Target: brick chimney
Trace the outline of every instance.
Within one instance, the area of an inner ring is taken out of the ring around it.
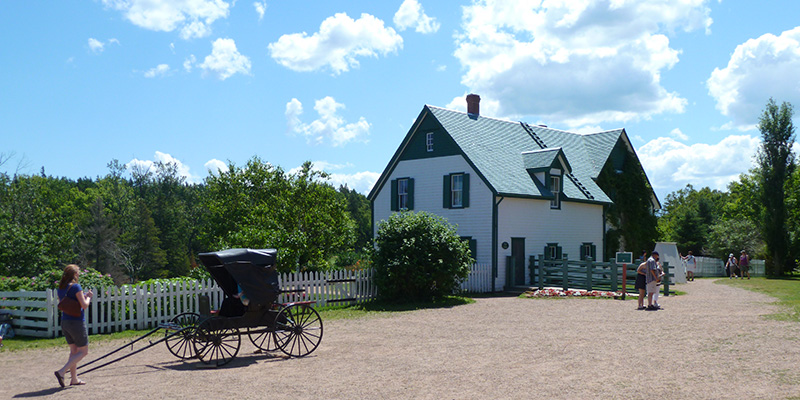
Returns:
[[[470,115],[475,117],[479,116],[479,112],[480,96],[476,94],[468,94],[466,97],[467,107],[467,111]]]

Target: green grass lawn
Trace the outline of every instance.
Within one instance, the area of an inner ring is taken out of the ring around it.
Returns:
[[[778,299],[777,304],[781,306],[782,311],[769,317],[778,320],[787,321],[800,322],[800,275],[794,275],[784,278],[777,279],[773,278],[753,278],[749,280],[745,279],[721,279],[716,282],[719,284],[726,284],[732,286],[763,293]]]
[[[435,302],[401,303],[387,303],[375,301],[351,306],[344,306],[326,307],[318,309],[323,322],[340,319],[353,319],[376,315],[430,308],[445,308],[474,303],[474,299],[457,296],[450,296]],[[59,347],[66,347],[66,343],[63,337],[48,339],[17,336],[12,339],[4,340],[4,347],[0,348],[0,352]],[[134,339],[147,334],[150,330],[135,331],[131,330],[116,333],[92,335],[89,336],[90,348],[92,343],[121,339]],[[158,332],[144,340],[158,340],[164,335]]]

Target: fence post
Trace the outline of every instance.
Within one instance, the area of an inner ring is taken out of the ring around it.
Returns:
[[[586,257],[586,258],[585,262],[587,274],[587,286],[586,290],[591,291],[593,287],[593,261],[591,257]]]
[[[612,259],[609,264],[611,269],[611,291],[616,292],[618,289],[618,267],[616,264],[616,260]],[[623,269],[622,284],[624,289],[625,281],[625,273],[624,269],[626,268],[626,264],[623,264]],[[625,292],[623,288],[623,293]]]
[[[561,261],[562,261],[561,265],[562,271],[562,287],[565,292],[569,289],[568,278],[568,259],[566,255],[564,255]]]
[[[663,263],[665,275],[664,278],[664,296],[667,297],[669,296],[670,276],[669,272],[670,266],[668,262]]]

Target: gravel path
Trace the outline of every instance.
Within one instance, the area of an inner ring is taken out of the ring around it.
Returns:
[[[53,373],[66,360],[66,348],[0,354],[0,398],[36,397],[71,398],[211,398],[248,399],[277,398],[333,399],[525,399],[548,398],[705,399],[800,398],[800,324],[767,320],[761,316],[777,311],[768,296],[716,284],[706,279],[678,286],[687,295],[662,298],[663,311],[635,311],[636,301],[576,299],[524,299],[509,297],[477,299],[475,304],[446,309],[433,309],[326,322],[324,340],[317,351],[304,359],[289,359],[253,353],[254,348],[245,337],[238,358],[222,368],[203,368],[199,361],[181,362],[160,346],[83,376],[89,385],[58,390]],[[124,342],[90,345],[90,360]]]

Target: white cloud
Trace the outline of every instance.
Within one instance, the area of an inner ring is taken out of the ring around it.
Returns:
[[[183,63],[183,67],[186,72],[191,72],[195,63],[196,63],[196,58],[192,53],[190,56],[185,59]]]
[[[362,14],[358,20],[354,20],[344,13],[339,13],[326,19],[321,23],[319,31],[309,36],[306,32],[283,35],[277,41],[268,45],[271,56],[280,64],[295,71],[314,71],[329,67],[335,75],[359,66],[358,57],[376,57],[393,53],[402,48],[403,41],[393,28],[386,28],[383,21],[369,14]]]
[[[261,21],[264,17],[267,6],[266,1],[258,1],[253,3],[255,10],[259,17],[258,20]]]
[[[341,146],[352,141],[365,141],[369,133],[370,125],[363,116],[356,123],[348,123],[337,113],[337,109],[345,109],[344,105],[336,102],[334,98],[328,96],[316,101],[314,108],[320,117],[310,123],[303,123],[300,118],[303,111],[302,103],[295,98],[286,104],[285,113],[289,129],[306,137],[308,143],[319,144],[329,142],[334,146]]]
[[[170,70],[169,64],[159,64],[159,65],[145,72],[144,75],[147,78],[151,78],[164,76],[168,74]]]
[[[327,172],[330,178],[326,181],[336,188],[342,185],[346,185],[347,187],[365,195],[368,194],[380,176],[380,172],[363,171],[349,174],[345,173],[336,173],[331,171],[346,169],[354,167],[349,163],[345,165],[329,163],[325,161],[314,161],[312,164],[312,170]],[[301,167],[297,167],[288,171],[289,174],[294,174],[300,171]]]
[[[679,51],[671,48],[667,35],[679,30],[708,29],[712,22],[706,0],[667,2],[660,0],[616,1],[569,1],[511,2],[496,0],[482,0],[464,8],[462,24],[463,32],[457,36],[457,47],[454,54],[466,71],[462,77],[462,84],[486,99],[496,99],[500,105],[499,116],[508,118],[535,115],[551,124],[565,124],[571,127],[604,122],[622,122],[649,118],[660,113],[682,113],[688,102],[677,93],[668,91],[660,82],[661,73],[678,63]]]
[[[215,73],[220,80],[224,80],[237,73],[241,73],[247,75],[250,73],[251,63],[249,58],[239,53],[233,39],[224,39],[220,38],[213,42],[213,46],[212,53],[206,57],[203,63],[199,65],[203,70]]]
[[[228,165],[227,163],[217,159],[212,159],[204,164],[204,166],[209,175],[217,175],[221,171],[228,171]]]
[[[434,33],[439,30],[440,25],[435,19],[426,15],[420,3],[416,0],[404,0],[397,12],[395,13],[393,21],[398,30],[403,31],[413,26],[415,31],[423,34]]]
[[[88,44],[91,51],[96,54],[102,53],[105,49],[105,43],[101,41],[94,38],[88,38]],[[120,45],[119,39],[112,38],[107,41],[109,45],[112,44]]]
[[[728,183],[737,179],[740,174],[745,173],[754,166],[754,157],[761,144],[760,138],[747,135],[731,135],[714,144],[699,143],[688,145],[667,137],[662,137],[649,141],[636,151],[638,156],[655,190],[660,193],[669,193],[691,184],[695,187],[708,187],[712,189],[725,190]],[[663,200],[663,194],[658,196]]]
[[[140,160],[135,158],[125,164],[128,170],[137,169],[144,171],[148,171],[155,174],[157,172],[156,163],[160,162],[164,164],[175,164],[178,175],[184,177],[188,183],[195,183],[198,179],[197,177],[192,175],[189,171],[189,167],[185,165],[179,160],[173,157],[170,154],[157,151],[155,153],[155,160]]]
[[[670,136],[673,138],[679,140],[686,141],[690,138],[687,135],[682,132],[679,128],[675,128],[670,132]]]
[[[769,98],[773,97],[778,103],[785,101],[795,104],[800,103],[800,43],[800,26],[790,30],[784,31],[778,36],[766,34],[756,39],[751,39],[737,46],[725,68],[715,68],[707,82],[709,93],[716,101],[716,107],[722,114],[732,118],[732,125],[740,129],[745,129],[754,127]]]
[[[88,44],[90,49],[93,53],[101,53],[104,49],[104,43],[98,40],[93,38],[89,38],[88,40]]]
[[[230,4],[221,0],[102,0],[105,6],[122,12],[126,18],[135,25],[149,30],[169,32],[180,29],[181,38],[188,39],[207,36],[210,32],[210,26],[218,19],[228,17]]]

